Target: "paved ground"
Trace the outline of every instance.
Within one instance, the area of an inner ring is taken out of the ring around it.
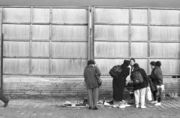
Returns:
[[[63,108],[60,106],[64,101],[65,100],[58,99],[54,99],[50,98],[52,99],[41,99],[43,100],[35,99],[17,99],[11,100],[8,107],[6,108],[2,108],[3,104],[1,102],[0,107],[0,118],[180,118],[180,98],[168,100],[163,101],[163,103],[161,107],[156,107],[152,105],[148,104],[148,108],[146,109],[137,109],[132,106],[124,109],[112,108],[101,106],[99,106],[99,110],[95,111],[91,110],[89,110],[86,108]]]

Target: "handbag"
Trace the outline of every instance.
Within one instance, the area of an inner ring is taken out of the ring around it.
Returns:
[[[102,78],[101,80],[100,76],[96,76],[97,81],[98,85],[99,88],[102,84]]]

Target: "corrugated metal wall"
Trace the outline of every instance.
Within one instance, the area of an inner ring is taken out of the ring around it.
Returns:
[[[99,66],[104,76],[103,78],[105,82],[102,88],[102,93],[111,92],[111,79],[108,74],[109,70],[112,66],[123,62],[123,60],[132,57],[136,58],[138,63],[149,73],[151,72],[149,64],[151,60],[158,60],[162,61],[162,67],[164,75],[180,75],[180,18],[180,10],[173,9],[125,8],[103,8],[99,7],[81,8],[37,8],[39,7],[21,8],[5,7],[1,9],[2,13],[2,20],[1,24],[4,35],[4,43],[3,47],[4,52],[3,61],[4,63],[3,72],[5,84],[5,91],[8,93],[28,94],[30,92],[37,94],[59,94],[59,95],[83,93],[85,90],[82,82],[83,80],[83,70],[86,65],[87,59],[94,58]]]

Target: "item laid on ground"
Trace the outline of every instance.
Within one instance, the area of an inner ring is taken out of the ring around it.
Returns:
[[[62,105],[67,106],[72,106],[72,103],[69,101],[64,101],[66,102]]]

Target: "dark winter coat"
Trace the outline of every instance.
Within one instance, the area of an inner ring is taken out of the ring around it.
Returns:
[[[150,77],[152,81],[155,85],[162,85],[163,83],[163,77],[161,68],[156,66],[152,71],[151,75],[150,76]]]
[[[89,89],[98,88],[97,76],[99,76],[100,78],[101,74],[101,73],[98,67],[93,65],[88,65],[90,66],[86,66],[86,68],[84,70],[84,79],[88,90]]]
[[[132,75],[137,71],[141,73],[139,74],[141,74],[143,78],[143,82],[141,83],[135,84],[137,83],[133,83],[133,86],[134,90],[143,89],[141,88],[146,88],[148,85],[148,78],[146,73],[144,69],[140,68],[136,70],[134,70],[132,71],[131,78],[133,81],[133,76]]]
[[[123,100],[124,89],[126,84],[126,78],[129,74],[130,69],[127,67],[125,67],[121,65],[121,69],[123,70],[119,73],[118,72],[118,77],[117,78],[113,78],[113,98],[115,101],[119,101]]]

